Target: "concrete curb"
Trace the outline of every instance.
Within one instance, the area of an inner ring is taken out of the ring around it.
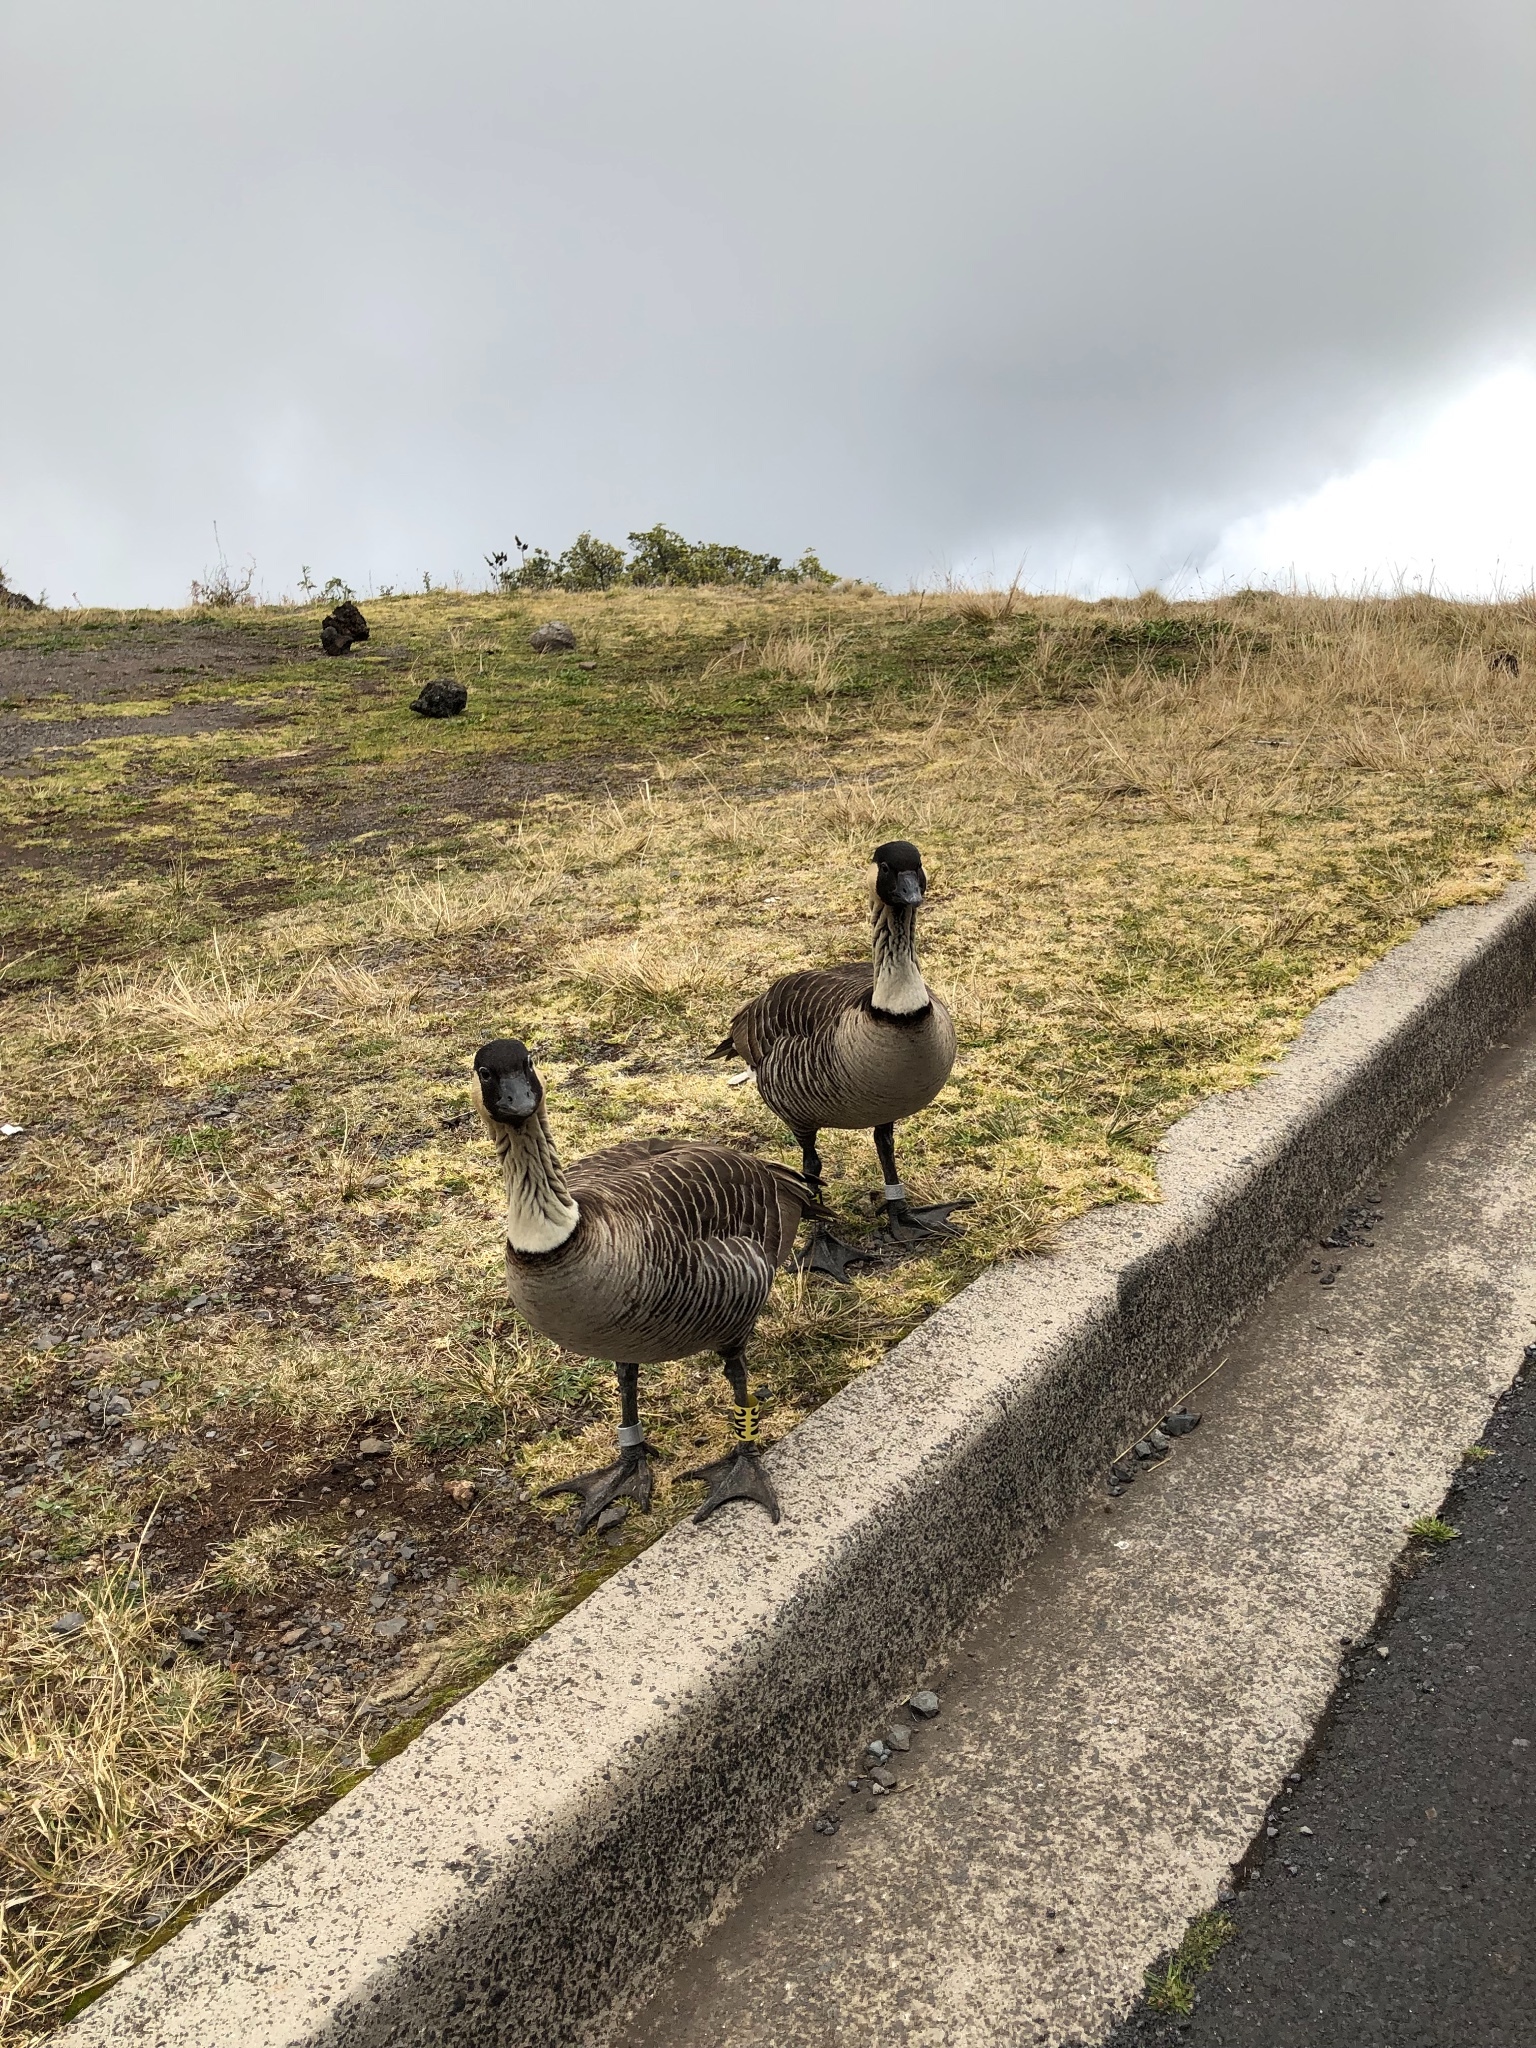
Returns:
[[[747,1515],[671,1532],[95,2004],[59,2039],[73,2048],[132,2039],[150,2048],[427,2044],[555,2048],[600,2037],[609,2007],[630,1997],[801,1816],[890,1701],[907,1691],[971,1612],[1066,1517],[1113,1453],[1160,1412],[1322,1219],[1455,1085],[1536,996],[1536,883],[1520,881],[1494,903],[1447,912],[1314,1013],[1287,1057],[1254,1088],[1204,1103],[1170,1133],[1159,1160],[1164,1203],[1096,1212],[1066,1232],[1057,1255],[991,1270],[799,1429],[772,1456],[786,1520],[775,1530]]]

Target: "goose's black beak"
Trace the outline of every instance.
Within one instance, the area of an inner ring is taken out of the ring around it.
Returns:
[[[535,1114],[539,1105],[540,1095],[530,1076],[520,1073],[503,1073],[486,1078],[481,1076],[481,1092],[488,1114],[496,1121],[513,1126],[521,1126]]]
[[[922,877],[918,873],[905,869],[894,876],[892,890],[892,900],[897,907],[916,907],[924,902],[924,889]]]

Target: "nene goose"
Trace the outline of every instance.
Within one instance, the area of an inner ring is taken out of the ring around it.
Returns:
[[[807,1182],[790,1168],[721,1147],[669,1139],[638,1140],[601,1150],[562,1170],[546,1120],[543,1089],[524,1044],[498,1038],[475,1054],[473,1097],[500,1156],[506,1196],[505,1255],[509,1293],[532,1327],[574,1351],[615,1360],[621,1409],[616,1462],[546,1489],[540,1498],[572,1493],[580,1501],[578,1528],[610,1527],[651,1500],[652,1478],[638,1404],[639,1366],[710,1350],[719,1352],[733,1396],[734,1444],[729,1455],[681,1476],[706,1481],[710,1491],[693,1519],[702,1521],[731,1499],[756,1501],[778,1522],[778,1500],[759,1462],[759,1391],[749,1395],[745,1348],[805,1214],[823,1214]]]
[[[916,957],[913,928],[928,885],[919,850],[906,840],[877,846],[869,873],[873,922],[873,961],[785,975],[735,1015],[728,1035],[709,1057],[738,1055],[748,1063],[763,1100],[784,1120],[802,1148],[802,1174],[819,1195],[824,1182],[816,1142],[821,1128],[871,1129],[882,1170],[887,1240],[897,1245],[962,1234],[947,1218],[967,1201],[911,1208],[896,1166],[893,1123],[924,1108],[939,1094],[953,1066],[957,1042],[950,1013],[925,985]],[[868,1260],[871,1254],[836,1240],[819,1220],[800,1264],[846,1281],[850,1260]]]

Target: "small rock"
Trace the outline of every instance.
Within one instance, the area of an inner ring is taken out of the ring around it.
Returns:
[[[570,651],[576,647],[576,637],[568,625],[558,621],[549,621],[537,628],[530,637],[530,645],[535,652]]]
[[[1388,1646],[1384,1645],[1376,1645],[1376,1653],[1379,1658],[1384,1660],[1390,1657],[1390,1650]]]
[[[1161,1454],[1171,1448],[1171,1439],[1159,1428],[1153,1428],[1148,1434],[1147,1441],[1155,1452]]]
[[[446,718],[462,714],[467,706],[468,694],[467,687],[447,679],[437,679],[426,682],[409,707],[415,714],[427,718]]]
[[[374,1436],[364,1437],[357,1447],[358,1456],[368,1458],[380,1457],[387,1454],[391,1448],[390,1441]]]
[[[321,623],[321,646],[324,653],[331,656],[345,655],[354,643],[368,640],[370,633],[365,617],[355,603],[349,600],[339,604]]]
[[[478,1490],[474,1482],[466,1479],[457,1479],[446,1482],[443,1489],[448,1498],[458,1506],[467,1507],[475,1500]]]
[[[297,1625],[285,1631],[281,1638],[281,1645],[286,1648],[292,1648],[303,1640],[308,1633],[307,1625]]]
[[[1309,1826],[1303,1825],[1299,1830],[1300,1835],[1308,1837],[1312,1836],[1314,1831]]]
[[[815,1831],[820,1834],[831,1835],[837,1832],[839,1825],[838,1817],[830,1814],[824,1814],[815,1821]]]
[[[1138,1474],[1134,1460],[1121,1460],[1111,1467],[1111,1477],[1122,1489],[1132,1483]]]
[[[1134,1446],[1134,1456],[1144,1461],[1152,1459],[1156,1454],[1150,1441],[1144,1439]]]
[[[50,1625],[50,1632],[56,1636],[67,1637],[79,1632],[84,1626],[84,1616],[77,1612],[71,1611],[57,1617]]]
[[[408,1617],[398,1615],[375,1623],[375,1631],[379,1636],[392,1641],[398,1638],[408,1626]]]
[[[934,1718],[939,1712],[939,1700],[936,1694],[928,1689],[914,1693],[909,1699],[906,1705],[915,1713],[925,1719]]]
[[[1165,1434],[1172,1437],[1188,1434],[1200,1425],[1202,1418],[1200,1413],[1181,1408],[1171,1412],[1163,1418],[1160,1427]]]
[[[885,1744],[879,1740],[875,1740],[868,1745],[866,1753],[878,1762],[883,1762],[890,1753]]]
[[[898,1782],[896,1774],[887,1767],[881,1765],[871,1773],[872,1781],[888,1791],[894,1788]]]
[[[194,1626],[182,1626],[178,1632],[180,1641],[188,1647],[198,1649],[203,1648],[208,1640],[207,1631]]]
[[[902,1753],[907,1752],[911,1745],[911,1735],[908,1729],[894,1725],[887,1733],[885,1740],[890,1750]]]
[[[1273,1825],[1267,1825],[1265,1832],[1267,1838],[1274,1839],[1278,1834],[1278,1828]]]
[[[1388,1891],[1383,1890],[1378,1893],[1377,1904],[1384,1904],[1388,1902],[1390,1895]]]
[[[598,664],[594,661],[583,661],[578,664],[579,669],[589,672],[595,671]]]

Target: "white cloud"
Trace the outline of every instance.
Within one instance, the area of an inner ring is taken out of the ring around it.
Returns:
[[[1399,430],[1389,451],[1307,494],[1230,523],[1198,568],[1201,585],[1292,581],[1315,589],[1424,588],[1459,597],[1513,594],[1536,585],[1536,368],[1514,364],[1486,377],[1414,431]]]

